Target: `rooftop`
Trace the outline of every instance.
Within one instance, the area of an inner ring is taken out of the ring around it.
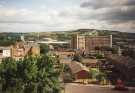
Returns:
[[[89,69],[87,67],[80,63],[75,61],[74,61],[70,63],[69,66],[70,67],[73,74],[77,73],[83,70],[86,71],[90,72],[89,71]]]

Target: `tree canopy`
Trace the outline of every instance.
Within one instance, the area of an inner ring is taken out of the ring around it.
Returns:
[[[4,59],[0,65],[0,92],[3,93],[59,93],[60,91],[60,84],[58,79],[59,75],[59,72],[55,70],[54,65],[56,61],[56,58],[45,55],[37,57],[25,57],[24,60],[22,60],[16,61],[11,58]]]
[[[49,46],[46,44],[41,44],[40,47],[40,52],[41,54],[45,54],[49,52]]]

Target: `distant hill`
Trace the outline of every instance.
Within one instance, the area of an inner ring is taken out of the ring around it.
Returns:
[[[58,36],[63,35],[64,37],[65,33],[67,37],[68,36],[70,37],[66,39],[70,39],[70,38],[73,34],[84,35],[97,35],[101,36],[112,35],[113,37],[113,43],[114,45],[118,45],[123,47],[124,46],[131,45],[129,44],[135,45],[135,33],[123,32],[118,31],[106,30],[91,29],[80,29],[76,30],[70,31],[65,31],[53,32],[60,35]]]
[[[46,37],[50,38],[64,41],[65,40],[71,40],[71,38],[73,34],[86,35],[99,35],[103,36],[108,35],[112,35],[113,37],[113,42],[115,45],[118,44],[135,44],[135,33],[122,32],[118,31],[107,30],[91,29],[79,29],[75,30],[65,31],[61,31],[45,32],[40,32],[24,33],[0,33],[0,37],[3,36],[7,37],[8,36],[13,37],[17,36],[24,35],[24,37],[28,40],[37,40],[38,38],[41,39],[45,37]]]

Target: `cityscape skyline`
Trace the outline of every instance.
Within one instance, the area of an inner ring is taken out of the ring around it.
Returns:
[[[89,29],[99,29],[116,30],[124,32],[135,32],[135,12],[135,1],[133,0],[120,0],[122,1],[114,0],[102,0],[102,3],[101,0],[65,0],[16,0],[1,0],[0,3],[0,32],[35,32],[56,31],[64,31],[78,29],[84,28]]]

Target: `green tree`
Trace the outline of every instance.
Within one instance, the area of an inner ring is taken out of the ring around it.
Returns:
[[[1,93],[58,93],[60,92],[60,88],[59,77],[59,72],[55,70],[54,65],[56,61],[56,58],[54,57],[43,55],[42,56],[34,57],[25,57],[24,60],[22,60],[16,61],[10,58],[4,59],[0,65],[0,89]]]
[[[40,52],[41,54],[45,54],[49,52],[49,46],[45,44],[41,44],[40,47]]]
[[[21,41],[20,38],[20,36],[15,36],[17,35],[12,36],[8,35],[0,35],[0,46],[7,46],[14,45],[17,41]]]
[[[97,54],[95,55],[97,59],[101,59],[104,58],[102,54]]]
[[[106,80],[106,76],[105,72],[100,71],[98,68],[90,68],[90,76],[91,78],[99,81],[99,82],[103,82],[101,81]]]

